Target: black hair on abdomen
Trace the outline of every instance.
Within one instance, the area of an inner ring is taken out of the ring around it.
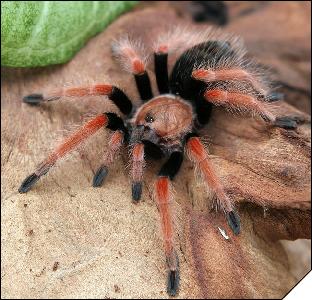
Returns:
[[[194,46],[185,52],[179,57],[174,66],[169,80],[170,88],[170,92],[192,102],[195,106],[199,124],[206,124],[209,120],[212,108],[212,104],[204,100],[203,95],[207,87],[206,83],[193,79],[191,75],[194,67],[201,65],[208,65],[209,61],[214,60],[216,66],[221,61],[235,55],[228,42],[214,41],[209,41]],[[210,83],[208,87],[213,88],[213,83]]]

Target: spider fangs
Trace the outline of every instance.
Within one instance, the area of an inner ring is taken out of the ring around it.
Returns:
[[[142,102],[141,106],[134,108],[131,101],[125,93],[117,87],[109,84],[99,84],[83,87],[77,87],[58,90],[50,94],[32,94],[23,98],[24,102],[30,104],[38,104],[45,101],[56,101],[63,97],[104,96],[113,102],[127,118],[123,119],[113,112],[106,112],[93,118],[70,136],[52,152],[48,156],[22,183],[19,189],[19,193],[25,193],[60,159],[74,149],[101,128],[105,127],[113,131],[107,149],[93,180],[93,186],[100,187],[108,173],[108,168],[123,144],[129,144],[131,151],[131,162],[132,198],[134,202],[138,202],[141,196],[145,159],[151,157],[156,158],[167,157],[166,161],[160,169],[154,187],[154,197],[159,208],[168,273],[167,293],[172,296],[177,294],[179,286],[179,268],[178,255],[174,248],[173,238],[172,213],[169,203],[170,197],[170,183],[178,172],[182,163],[184,150],[200,172],[204,181],[216,194],[218,207],[224,212],[228,223],[234,234],[240,234],[240,219],[215,172],[208,153],[196,132],[197,128],[202,127],[209,122],[213,105],[218,105],[250,112],[261,117],[265,122],[289,129],[296,127],[296,123],[288,118],[276,118],[269,108],[269,102],[275,100],[276,95],[269,93],[262,75],[257,70],[256,65],[246,58],[242,47],[235,39],[216,34],[212,31],[201,33],[176,30],[159,38],[154,49],[154,60],[156,80],[160,96],[154,97],[146,67],[145,55],[139,43],[134,42],[127,38],[121,39],[113,44],[113,51],[125,68],[133,74]],[[168,57],[178,49],[179,54],[169,77],[168,74]]]

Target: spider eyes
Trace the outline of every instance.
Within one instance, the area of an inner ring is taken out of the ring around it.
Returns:
[[[154,122],[154,118],[149,114],[148,113],[145,117],[145,121],[149,123],[150,123]]]

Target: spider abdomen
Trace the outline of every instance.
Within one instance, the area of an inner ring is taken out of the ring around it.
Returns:
[[[221,59],[228,59],[232,57],[234,58],[235,54],[233,50],[231,50],[229,43],[225,42],[215,41],[210,41],[203,43],[199,44],[184,52],[177,61],[174,66],[170,78],[170,88],[171,92],[175,94],[179,94],[183,98],[189,100],[195,101],[200,95],[208,86],[204,83],[199,81],[192,78],[192,72],[199,62],[203,65],[207,64],[213,61],[216,66]]]

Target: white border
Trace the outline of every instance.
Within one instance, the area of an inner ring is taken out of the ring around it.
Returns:
[[[298,284],[284,299],[285,300],[298,300],[298,299],[302,300],[306,300],[311,299],[312,289],[312,273],[310,270],[309,274],[304,277]]]

